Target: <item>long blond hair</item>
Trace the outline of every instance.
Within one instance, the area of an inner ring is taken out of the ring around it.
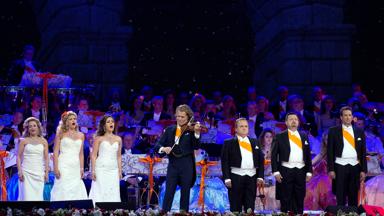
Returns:
[[[61,115],[61,119],[57,128],[56,133],[57,135],[61,136],[66,132],[70,129],[69,128],[67,124],[67,122],[70,116],[75,116],[77,119],[77,114],[75,112],[71,111],[66,111]],[[75,130],[78,131],[79,131],[79,128],[77,124]]]
[[[39,130],[38,135],[39,137],[43,137],[42,133],[43,129],[41,123],[38,118],[32,117],[30,117],[26,119],[23,124],[23,132],[22,137],[27,138],[25,137],[29,137],[31,136],[28,130],[29,122],[35,121],[34,122],[36,123]]]

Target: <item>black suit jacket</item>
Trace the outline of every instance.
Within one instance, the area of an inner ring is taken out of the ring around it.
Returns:
[[[240,168],[241,166],[242,159],[240,147],[237,136],[224,141],[224,145],[222,149],[221,158],[222,171],[223,175],[223,179],[230,179],[231,167],[236,167]],[[262,151],[256,139],[248,137],[250,141],[252,148],[254,167],[258,169],[256,174],[257,178],[264,178],[264,156]]]
[[[290,154],[290,144],[288,136],[288,130],[286,130],[276,135],[273,142],[272,147],[271,164],[272,162],[272,172],[276,172],[278,171],[280,172],[282,162],[288,162]],[[311,158],[310,147],[308,138],[306,134],[302,132],[299,132],[301,138],[303,149],[303,158],[305,165],[304,169],[308,173],[312,173],[312,163]]]
[[[272,103],[270,107],[270,111],[271,111],[275,118],[275,120],[280,121],[285,121],[284,118],[284,114],[283,110],[281,114],[280,111],[280,100],[277,100]],[[287,102],[284,108],[286,109],[284,110],[288,110],[288,102]]]
[[[18,130],[20,133],[21,134],[16,134],[16,130],[15,132],[10,128],[14,125],[12,123],[7,125],[3,128],[4,129],[0,131],[0,135],[3,134],[11,135],[11,137],[9,141],[9,143],[7,143],[7,147],[6,150],[8,151],[14,148],[15,148],[15,138],[20,137],[22,135],[23,131],[23,123],[22,123],[18,125],[17,124]]]
[[[29,109],[24,113],[24,119],[26,119],[30,117],[32,117],[32,111],[33,110]],[[42,123],[42,111],[40,108],[40,111],[39,118],[38,118],[41,123]]]
[[[334,166],[336,157],[341,157],[344,146],[342,131],[342,125],[329,128],[328,132],[327,155],[327,160],[328,172],[335,171]],[[355,143],[355,147],[357,154],[358,159],[361,166],[362,171],[366,173],[367,172],[366,151],[366,139],[364,131],[358,128],[354,127],[353,128]]]
[[[193,159],[190,163],[193,163],[193,179],[191,179],[191,188],[194,184],[196,179],[196,165],[195,161],[194,150],[196,150],[200,148],[200,137],[198,140],[195,136],[194,132],[189,131],[185,131],[181,136],[179,140],[179,144],[181,151],[183,157],[191,155]],[[167,127],[159,140],[156,144],[154,148],[154,153],[158,153],[160,148],[163,147],[171,147],[174,145],[175,141],[175,135],[177,126],[176,125],[172,125],[172,126]],[[168,155],[169,161],[169,163],[178,163],[178,159],[179,158],[175,157],[172,153]],[[163,152],[161,155],[165,155]]]
[[[12,63],[8,71],[7,77],[9,84],[16,85],[18,85],[21,81],[21,79],[24,73],[25,67],[25,63],[23,59],[19,59],[13,62]],[[36,61],[32,61],[32,65],[35,67],[36,71],[40,71],[41,69],[40,65]]]
[[[144,116],[141,122],[140,121],[140,125],[145,126],[147,126],[147,122],[151,120],[153,120],[154,114],[154,112],[146,112],[144,115]],[[171,118],[171,116],[164,112],[161,112],[159,120],[170,120]]]
[[[195,138],[194,132],[189,131],[185,131],[181,136],[179,140],[179,145],[184,156],[191,154],[194,155],[194,150],[196,150],[200,148],[200,139]],[[158,152],[161,147],[171,147],[174,145],[175,141],[175,135],[177,126],[176,125],[172,125],[172,126],[167,127],[159,140],[155,146],[155,152]],[[170,161],[174,159],[175,158],[173,154],[169,154]]]

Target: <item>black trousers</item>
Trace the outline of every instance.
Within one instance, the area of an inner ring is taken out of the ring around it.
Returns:
[[[181,194],[180,201],[180,210],[184,210],[188,212],[189,210],[189,206],[190,190],[193,179],[194,159],[192,155],[179,158],[173,158],[168,165],[167,175],[166,180],[166,189],[162,209],[165,211],[170,211],[171,209],[173,200],[177,185],[179,185]]]
[[[283,177],[281,185],[281,200],[280,198],[281,206],[281,211],[286,212],[290,211],[296,214],[301,214],[303,213],[305,193],[306,193],[306,173],[302,167],[302,169],[294,168],[287,168],[282,166],[280,173]]]
[[[229,188],[229,193],[230,209],[233,212],[242,212],[242,208],[244,207],[244,211],[246,212],[249,208],[253,211],[255,207],[256,189],[257,180],[256,175],[255,175],[251,177],[247,175],[243,176],[231,173],[230,177],[232,186],[233,187]]]
[[[348,198],[348,206],[358,206],[358,194],[360,183],[360,165],[358,164],[354,166],[348,164],[344,166],[343,165],[335,164],[335,171],[336,177],[333,182],[337,201],[337,205],[345,206]]]

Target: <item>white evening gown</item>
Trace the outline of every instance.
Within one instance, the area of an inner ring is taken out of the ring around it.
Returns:
[[[83,181],[80,174],[80,161],[79,156],[82,145],[82,140],[78,139],[74,140],[68,137],[63,137],[60,142],[60,153],[58,159],[58,168],[60,172],[60,179],[55,178],[55,181],[51,193],[51,201],[75,200],[79,200],[88,199],[86,189]]]
[[[21,201],[43,201],[44,183],[45,185],[44,179],[45,175],[44,160],[44,144],[27,144],[24,146],[23,159],[22,164],[21,164],[24,180],[23,182],[19,180],[18,191],[19,189],[18,200]]]
[[[117,151],[118,153],[119,143],[115,142],[111,143],[105,140],[100,143],[99,149],[98,156],[95,163],[95,168],[96,180],[92,182],[89,198],[93,200],[94,204],[97,202],[121,202],[120,193],[120,184],[118,166]]]

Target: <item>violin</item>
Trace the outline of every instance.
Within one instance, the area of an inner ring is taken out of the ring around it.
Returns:
[[[197,123],[198,122],[194,122],[192,123],[188,123],[182,126],[181,125],[181,130],[184,131],[196,132],[195,131],[195,126]],[[208,131],[208,127],[207,127],[204,125],[200,124],[200,133],[207,133]]]

